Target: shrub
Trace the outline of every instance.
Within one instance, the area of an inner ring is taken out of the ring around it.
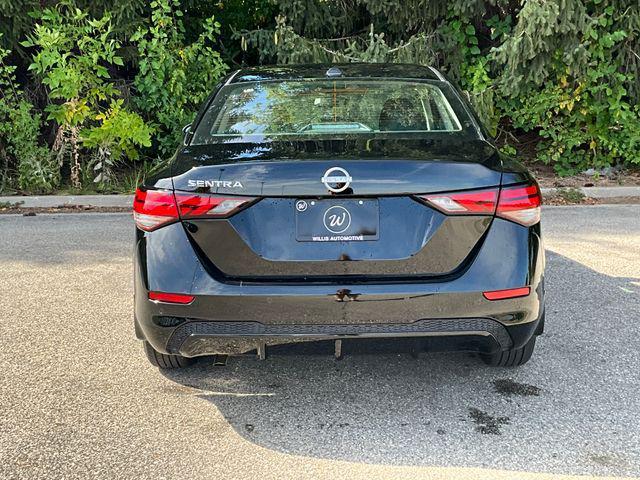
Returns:
[[[5,61],[10,52],[0,47],[0,193],[15,185],[12,175],[17,169],[18,185],[20,189],[42,193],[47,193],[56,187],[59,180],[58,169],[51,157],[47,148],[38,144],[38,139],[40,135],[41,115],[35,112],[32,104],[25,99],[22,91],[18,88],[15,78],[15,66],[7,65]]]
[[[15,86],[0,85],[0,187],[12,183],[46,189],[59,182],[59,171],[70,171],[73,185],[109,182],[120,160],[129,165],[142,153],[143,163],[159,153],[165,157],[179,144],[181,126],[189,122],[230,63],[402,62],[437,66],[462,87],[505,152],[517,147],[565,175],[591,167],[640,164],[640,21],[639,0],[524,0],[520,2],[463,0],[440,2],[385,0],[231,0],[219,3],[202,0],[101,1],[73,0],[43,3],[56,6],[43,9],[35,0],[5,1],[0,13],[0,43],[14,51],[11,61],[18,65],[33,52],[31,80],[20,74],[23,90],[40,93],[44,84],[48,97],[43,103],[37,95],[29,101]],[[55,139],[51,158],[38,143],[38,138]],[[22,49],[16,43],[26,30],[32,31]],[[28,11],[37,8],[35,24]],[[214,18],[223,18],[223,28]],[[0,76],[7,76],[5,65]]]
[[[137,114],[123,109],[123,99],[112,101],[110,108],[106,112],[98,114],[96,118],[100,123],[99,125],[83,131],[81,135],[84,147],[94,148],[90,166],[97,174],[92,182],[96,183],[104,183],[113,179],[113,166],[124,157],[135,161],[139,155],[136,147],[150,147],[152,129],[146,125],[143,119]]]
[[[619,60],[612,53],[628,37],[624,30],[611,30],[613,7],[607,7],[598,18],[593,20],[585,31],[582,45],[589,54],[589,68],[583,72],[573,71],[558,62],[554,81],[547,80],[542,89],[530,88],[527,92],[503,101],[504,110],[513,120],[513,125],[526,131],[536,130],[542,139],[537,147],[539,160],[552,165],[559,174],[569,174],[592,167],[599,168],[626,162],[640,164],[640,111],[637,105],[631,105],[626,85],[636,81],[633,74],[624,72]]]
[[[37,49],[29,69],[35,72],[48,89],[48,97],[52,102],[45,109],[48,114],[47,120],[53,120],[59,125],[53,148],[61,165],[67,157],[70,164],[70,180],[74,188],[81,188],[81,145],[98,148],[90,158],[98,158],[95,181],[103,183],[108,180],[111,166],[123,153],[130,158],[137,155],[135,147],[148,145],[151,130],[137,114],[126,110],[118,98],[122,94],[111,80],[109,68],[123,64],[122,58],[116,54],[121,45],[113,37],[109,13],[98,19],[93,19],[69,1],[63,1],[54,8],[44,9],[39,15],[40,23],[35,25],[34,31],[22,45]],[[128,130],[133,125],[136,131]]]
[[[181,128],[193,119],[194,113],[211,92],[217,81],[226,71],[228,67],[222,60],[219,53],[212,48],[221,26],[211,17],[205,19],[202,25],[202,32],[191,44],[186,41],[179,0],[156,0],[149,3],[152,8],[151,23],[148,27],[139,29],[131,39],[137,46],[139,62],[139,71],[134,80],[134,86],[136,90],[135,104],[145,115],[148,120],[157,126],[157,138],[160,153],[165,155],[173,151],[179,143]]]

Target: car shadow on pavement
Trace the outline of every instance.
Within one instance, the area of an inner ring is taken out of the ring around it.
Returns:
[[[338,362],[329,351],[319,355],[318,346],[308,346],[303,354],[299,346],[271,350],[266,362],[252,356],[230,358],[226,366],[215,366],[206,358],[187,370],[164,373],[170,380],[191,388],[195,394],[211,404],[242,437],[263,447],[289,454],[356,462],[396,465],[476,467],[535,472],[632,476],[640,474],[640,450],[636,449],[640,431],[637,420],[640,415],[640,337],[636,334],[640,303],[640,279],[608,277],[560,255],[548,251],[546,333],[539,339],[533,358],[527,365],[513,369],[486,367],[475,355],[379,351],[374,354],[347,355]]]

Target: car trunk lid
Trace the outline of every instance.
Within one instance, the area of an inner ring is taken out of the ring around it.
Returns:
[[[487,231],[492,219],[491,215],[449,216],[422,202],[416,195],[441,192],[498,188],[501,177],[500,162],[494,148],[482,141],[459,142],[429,141],[345,141],[327,140],[310,142],[274,142],[270,144],[234,144],[187,147],[178,155],[173,180],[177,196],[190,194],[256,198],[250,205],[226,219],[196,218],[184,219],[188,232],[205,263],[215,275],[231,280],[254,281],[341,281],[345,276],[354,281],[370,281],[393,278],[446,276],[462,269]]]
[[[456,141],[444,132],[441,140],[337,140],[253,143],[236,143],[185,147],[178,155],[173,168],[175,190],[238,195],[275,197],[320,196],[332,194],[322,182],[322,178],[329,169],[337,167],[347,170],[352,179],[349,189],[340,193],[344,195],[400,195],[483,188],[499,185],[501,176],[501,164],[494,147],[483,141]]]

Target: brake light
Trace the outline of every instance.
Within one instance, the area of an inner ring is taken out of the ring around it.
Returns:
[[[157,302],[165,303],[182,304],[188,304],[192,302],[196,298],[192,295],[179,294],[175,293],[155,292],[152,291],[148,293],[148,299]]]
[[[168,191],[158,190],[147,190],[137,189],[135,195],[133,205],[133,214],[136,225],[141,229],[147,231],[151,231],[163,225],[177,221],[179,217],[173,193]]]
[[[493,215],[496,209],[496,205],[498,196],[498,189],[485,190],[468,192],[456,192],[421,196],[421,198],[444,213],[449,214],[465,214],[488,215]]]
[[[483,292],[483,296],[487,299],[492,301],[499,300],[528,296],[530,293],[530,287],[522,287],[518,288],[510,289]]]
[[[541,213],[541,195],[537,184],[530,185],[504,188],[501,190],[496,213],[497,216],[510,220],[525,226],[532,226],[540,221]]]
[[[451,215],[493,215],[494,213],[498,216],[525,226],[532,226],[540,221],[541,207],[541,196],[539,187],[536,184],[504,188],[498,193],[498,189],[483,190],[468,192],[455,192],[420,196],[427,203],[446,214]]]
[[[229,197],[184,193],[176,193],[160,190],[146,190],[138,189],[135,194],[133,207],[135,224],[144,231],[151,231],[180,219],[201,218],[223,218],[231,215],[255,200],[251,197]]]
[[[225,197],[208,195],[181,193],[176,193],[176,198],[178,206],[179,212],[181,218],[217,218],[229,216],[248,204],[255,200],[251,197]]]

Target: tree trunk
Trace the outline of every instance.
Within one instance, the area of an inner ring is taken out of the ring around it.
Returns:
[[[81,188],[80,169],[79,154],[77,141],[78,141],[79,130],[78,127],[71,127],[70,129],[71,157],[71,169],[70,178],[73,188],[79,189]]]

